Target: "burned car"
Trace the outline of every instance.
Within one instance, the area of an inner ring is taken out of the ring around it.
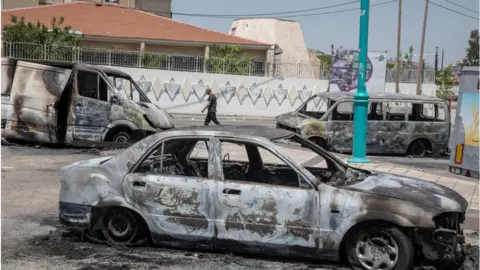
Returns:
[[[67,144],[87,145],[105,141],[109,142],[124,143],[133,142],[153,133],[174,127],[174,122],[171,115],[150,101],[128,74],[110,68],[79,63],[66,63],[39,61],[29,62],[3,58],[2,63],[2,137],[38,143]]]
[[[417,157],[429,155],[441,155],[447,153],[450,134],[451,123],[447,104],[444,100],[434,97],[419,95],[410,95],[387,93],[369,93],[366,152],[370,154],[406,154]],[[279,115],[275,119],[278,128],[293,131],[311,140],[326,150],[347,153],[351,152],[353,144],[354,93],[336,92],[326,92],[316,94],[299,106],[295,111]]]
[[[358,269],[409,269],[416,259],[426,262],[441,264],[453,269],[462,263],[464,237],[462,227],[468,202],[453,190],[436,184],[415,179],[357,169],[349,166],[312,142],[286,130],[254,126],[207,126],[174,129],[154,134],[134,144],[117,155],[76,162],[61,169],[61,186],[59,198],[59,216],[61,223],[96,240],[117,245],[134,245],[149,240],[154,244],[180,248],[199,247],[207,249],[225,249],[332,260],[346,260]],[[295,159],[287,151],[302,151]]]

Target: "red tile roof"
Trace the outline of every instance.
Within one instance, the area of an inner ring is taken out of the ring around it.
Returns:
[[[58,18],[62,16],[65,18],[63,25],[67,25],[71,26],[73,31],[80,31],[87,36],[99,36],[115,38],[158,40],[189,42],[248,45],[259,45],[268,46],[269,44],[264,43],[209,30],[192,25],[142,11],[123,7],[118,5],[106,4],[98,5],[94,3],[78,2],[52,5],[47,6],[2,10],[2,29],[5,24],[11,24],[10,18],[12,14],[18,17],[25,17],[25,22],[35,22],[39,21],[49,27],[54,16]]]

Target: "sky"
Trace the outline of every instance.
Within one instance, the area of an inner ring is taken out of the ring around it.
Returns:
[[[479,28],[478,14],[479,0],[430,0],[430,3],[435,3],[468,15],[475,18],[470,18],[439,7],[432,4],[429,5],[427,26],[424,52],[426,61],[433,66],[434,60],[435,47],[439,46],[439,68],[441,61],[441,52],[444,48],[444,66],[462,60],[465,55],[465,50],[468,46],[468,42],[470,31]],[[295,1],[279,0],[243,0],[239,1],[223,0],[172,0],[172,10],[174,19],[212,30],[227,33],[234,19],[230,18],[215,18],[175,15],[175,12],[180,13],[235,15],[283,12],[315,8],[351,2],[353,0],[299,0]],[[350,48],[358,48],[359,24],[359,11],[349,11],[340,13],[302,17],[284,18],[299,21],[307,48],[316,49],[326,52],[330,52],[330,46]],[[395,57],[397,45],[398,1],[378,6],[372,6],[370,10],[369,33],[369,51],[387,51],[389,57]],[[401,47],[402,51],[408,51],[408,46],[413,45],[415,53],[419,53],[420,49],[425,1],[421,0],[403,0]],[[359,2],[332,8],[301,13],[305,14],[332,11],[355,8],[360,6]],[[370,0],[371,5],[389,1],[387,0]],[[455,3],[473,10],[477,13],[464,9],[451,3]]]

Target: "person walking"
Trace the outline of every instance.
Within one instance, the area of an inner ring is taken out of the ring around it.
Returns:
[[[204,113],[205,110],[208,109],[204,124],[205,126],[210,124],[212,120],[216,125],[220,125],[219,121],[217,120],[216,115],[217,98],[215,94],[213,94],[210,88],[206,88],[206,93],[209,97],[208,98],[208,102],[201,112]]]

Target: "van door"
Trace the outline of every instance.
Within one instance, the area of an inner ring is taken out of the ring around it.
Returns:
[[[64,91],[70,77],[71,71],[70,69],[63,68],[22,61],[18,61],[14,73],[6,114],[5,138],[19,139],[39,143],[58,143],[57,128],[57,112],[54,105]]]
[[[110,122],[109,117],[111,108],[111,104],[109,100],[109,87],[107,82],[99,72],[87,69],[75,68],[75,78],[72,108],[67,121],[69,126],[67,131],[71,136],[72,142],[85,141],[89,141],[96,142],[101,141],[102,135]]]

